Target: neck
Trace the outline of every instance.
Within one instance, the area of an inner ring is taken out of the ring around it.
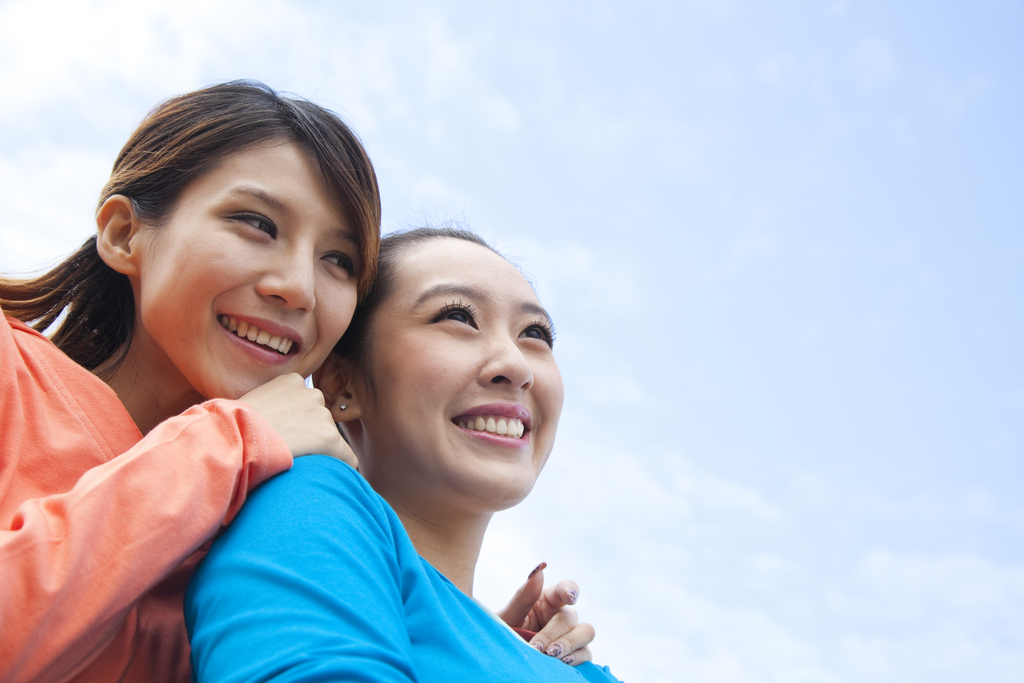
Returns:
[[[185,379],[169,359],[164,363],[141,363],[138,345],[134,340],[124,360],[113,369],[109,360],[92,371],[103,379],[114,390],[139,430],[144,435],[165,419],[179,414],[204,399]]]
[[[420,555],[468,596],[472,597],[475,570],[485,532],[492,513],[472,514],[453,514],[449,512],[441,516],[435,515],[428,517],[391,503]]]

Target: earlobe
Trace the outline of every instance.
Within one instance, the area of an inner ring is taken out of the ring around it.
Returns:
[[[123,195],[113,195],[103,202],[96,215],[97,231],[97,251],[106,264],[116,271],[130,277],[139,276],[139,251],[133,240],[140,230],[139,223],[134,215],[134,208],[130,199]]]
[[[313,372],[313,383],[324,395],[326,405],[336,422],[348,422],[361,418],[361,402],[359,394],[354,385],[355,379],[351,364],[332,353],[317,371]]]

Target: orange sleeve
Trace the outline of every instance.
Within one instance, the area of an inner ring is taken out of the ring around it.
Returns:
[[[290,468],[293,459],[285,442],[259,415],[238,401],[212,400],[161,423],[131,449],[105,463],[88,469],[69,492],[25,500],[16,508],[8,528],[0,531],[0,682],[66,679],[81,669],[110,642],[139,598],[170,572],[235,516],[249,491],[273,475]]]

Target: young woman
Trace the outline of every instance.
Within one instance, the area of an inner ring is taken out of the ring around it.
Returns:
[[[308,102],[280,97],[263,85],[236,81],[170,99],[148,115],[119,154],[96,215],[97,236],[52,271],[34,280],[0,279],[0,307],[8,317],[0,328],[0,507],[0,681],[189,681],[191,673],[182,609],[183,592],[205,542],[233,518],[254,486],[291,466],[293,456],[322,452],[356,462],[339,434],[318,390],[307,389],[302,378],[318,368],[346,329],[357,300],[373,281],[379,240],[380,206],[374,169],[355,135],[335,114]],[[40,332],[55,324],[49,340]]]
[[[290,471],[260,488],[196,572],[185,601],[198,681],[434,681],[615,680],[608,671],[590,665],[588,649],[576,647],[593,636],[588,627],[578,627],[538,651],[472,601],[473,577],[483,536],[493,512],[518,504],[531,490],[551,450],[564,393],[554,356],[552,323],[523,275],[474,236],[456,231],[420,230],[383,240],[377,280],[345,336],[317,379],[356,453],[365,479],[345,464],[331,458],[306,457]]]
[[[283,98],[259,84],[229,83],[168,100],[148,115],[119,154],[96,213],[98,232],[72,257],[36,280],[0,279],[0,306],[8,317],[0,329],[0,515],[5,523],[0,534],[0,681],[188,681],[190,674],[181,599],[201,546],[233,517],[254,485],[291,466],[293,455],[321,452],[350,458],[318,391],[305,388],[302,378],[318,367],[344,331],[358,296],[373,279],[379,235],[379,200],[374,170],[357,138],[337,116],[311,103]],[[56,322],[49,340],[39,333]]]

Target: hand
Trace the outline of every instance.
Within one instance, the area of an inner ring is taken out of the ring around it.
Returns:
[[[306,387],[303,378],[295,372],[278,377],[245,394],[239,400],[247,404],[263,417],[282,437],[295,457],[314,454],[325,454],[339,459],[356,468],[358,462],[353,452],[339,432],[330,412],[325,406],[324,396],[320,390]]]
[[[544,589],[543,571],[547,563],[541,563],[530,575],[527,581],[516,593],[506,607],[496,613],[500,618],[514,628],[537,632],[529,641],[530,645],[549,656],[558,657],[564,662],[574,666],[591,659],[589,644],[595,638],[595,630],[589,623],[579,624],[576,611],[568,606],[575,604],[578,598],[579,590],[575,582],[568,580],[562,581],[552,588]]]

